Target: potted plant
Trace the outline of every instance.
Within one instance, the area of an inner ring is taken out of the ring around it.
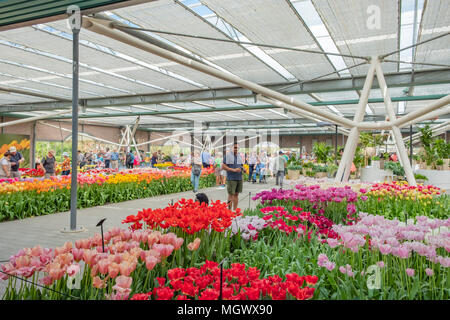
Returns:
[[[334,178],[338,169],[338,166],[336,164],[332,163],[331,163],[327,165],[327,177],[330,178]]]
[[[395,162],[390,161],[385,163],[385,169],[391,170],[393,172],[393,176],[394,174],[396,180],[403,180],[405,175],[404,169],[398,161],[396,162]]]
[[[380,162],[381,158],[378,156],[373,156],[372,159],[372,165],[374,168],[378,168],[378,169],[382,168],[380,166]]]
[[[443,170],[443,167],[444,163],[443,159],[437,159],[435,165],[436,163],[436,169],[439,170]]]
[[[311,170],[312,171],[306,171],[306,176],[310,177],[314,177],[315,176],[315,172]]]
[[[315,173],[314,177],[318,178],[322,178],[327,176],[327,167],[322,165],[315,165],[313,169],[314,174]]]
[[[292,164],[287,167],[288,173],[288,175],[289,179],[293,179],[294,180],[299,179],[301,171],[302,171],[302,166],[300,165],[294,165]]]
[[[302,169],[303,175],[308,175],[308,172],[312,172],[312,169],[314,165],[313,162],[308,161],[303,164]]]
[[[415,174],[414,176],[415,178],[417,183],[419,183],[423,184],[429,179],[426,176],[418,174]]]

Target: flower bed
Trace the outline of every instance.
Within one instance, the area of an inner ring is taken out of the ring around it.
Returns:
[[[180,171],[162,171],[155,169],[150,170],[138,169],[129,171],[121,171],[114,174],[94,173],[79,173],[78,178],[78,208],[83,208],[113,203],[165,194],[186,191],[192,188],[189,175]],[[70,207],[70,187],[71,179],[69,175],[47,179],[41,179],[37,178],[31,179],[14,180],[0,183],[0,221],[26,218],[27,217],[67,211]],[[204,172],[200,179],[200,188],[209,187],[215,185],[215,177]]]
[[[358,202],[358,209],[364,212],[375,214],[383,215],[389,218],[398,218],[404,221],[415,216],[424,215],[443,219],[450,217],[450,199],[447,195],[443,195],[440,188],[428,185],[409,186],[406,182],[392,182],[394,183],[373,184],[367,191],[364,196],[368,198],[363,202]]]
[[[277,275],[266,278],[260,279],[260,271],[256,268],[246,268],[245,264],[233,263],[229,269],[223,269],[222,299],[227,300],[257,300],[262,299],[285,300],[289,299],[304,300],[312,298],[315,290],[314,286],[317,282],[318,278],[315,276],[300,276],[294,273],[286,274],[286,281]],[[191,300],[195,299],[202,300],[217,300],[220,295],[220,270],[217,262],[207,261],[199,268],[177,268],[168,270],[168,274],[169,284],[165,283],[166,278],[161,278],[158,286],[148,293],[136,294],[130,300]]]
[[[22,250],[0,269],[5,272],[42,281],[47,287],[72,296],[66,296],[32,286],[14,286],[14,279],[1,275],[9,281],[4,299],[70,299],[76,297],[84,299],[183,300],[218,299],[222,288],[222,297],[229,300],[248,299],[338,299],[431,299],[448,300],[450,291],[448,284],[450,260],[450,218],[439,219],[420,215],[411,215],[406,222],[402,217],[389,218],[389,211],[373,215],[358,211],[359,206],[364,206],[372,212],[378,209],[370,197],[380,196],[374,192],[386,193],[381,201],[404,201],[399,196],[407,185],[388,185],[375,185],[357,192],[348,187],[323,189],[317,186],[299,186],[292,190],[271,190],[257,195],[256,199],[262,200],[257,209],[233,212],[218,200],[208,205],[184,199],[163,209],[144,209],[125,218],[123,223],[129,224],[129,230],[112,229],[105,237],[106,245],[103,253],[100,234],[53,250],[36,248]],[[406,191],[434,197],[430,208],[436,209],[438,201],[446,200],[432,188],[418,187]],[[71,289],[64,285],[78,272],[81,276],[81,289]],[[220,289],[220,270],[217,264],[223,262],[223,285]],[[416,200],[418,211],[424,204]]]
[[[302,185],[298,185],[293,189],[273,189],[270,191],[264,191],[257,194],[252,200],[260,200],[262,206],[266,205],[295,206],[301,207],[308,211],[312,211],[323,215],[329,218],[336,223],[346,221],[348,215],[348,211],[354,211],[354,204],[358,199],[358,194],[349,187],[339,188],[332,187],[327,189],[321,189],[319,185],[306,186]]]

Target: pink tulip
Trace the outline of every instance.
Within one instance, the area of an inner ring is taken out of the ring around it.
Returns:
[[[184,241],[184,239],[182,238],[177,238],[174,240],[173,247],[174,245],[174,250],[176,250],[180,249]]]
[[[170,255],[174,249],[174,246],[169,244],[165,245],[166,244],[154,244],[152,248],[159,252],[162,257],[166,257],[170,256]]]
[[[379,245],[379,249],[380,251],[383,255],[387,255],[387,254],[391,253],[391,246],[388,244],[384,244],[386,245]]]
[[[93,279],[93,287],[97,288],[98,289],[102,289],[106,287],[106,283],[104,279],[103,281],[99,276],[95,276]]]
[[[45,276],[39,280],[40,283],[46,286],[51,286],[54,281],[54,280],[50,275],[46,275],[48,276]]]
[[[201,239],[200,238],[196,238],[195,240],[187,245],[187,248],[191,251],[196,251],[199,247],[201,243]]]
[[[148,234],[147,240],[147,244],[148,242],[149,247],[153,246],[153,244],[157,243],[159,241],[159,237],[158,233],[154,232],[149,235]]]
[[[427,275],[431,277],[432,276],[434,275],[434,271],[432,269],[428,268],[426,268],[425,271]]]
[[[346,268],[344,266],[340,266],[339,269],[340,272],[344,274],[348,273],[347,272]]]
[[[142,233],[139,231],[134,231],[132,234],[132,239],[135,241],[139,242],[141,241],[141,237]]]
[[[340,244],[338,240],[337,239],[329,238],[327,240],[328,245],[332,248],[334,248]]]
[[[129,297],[129,292],[114,292],[114,293],[106,295],[107,300],[127,300]]]
[[[108,269],[110,264],[110,261],[107,259],[101,259],[103,260],[99,260],[97,264],[98,265],[98,269],[101,274],[106,274],[108,273]]]
[[[30,257],[26,256],[21,256],[17,258],[16,257],[15,264],[16,268],[20,268],[27,267],[29,266],[31,261]]]
[[[146,268],[150,271],[153,270],[153,269],[158,262],[158,259],[155,257],[150,255],[148,256],[147,256],[145,260],[146,264]]]
[[[72,251],[73,256],[75,261],[78,262],[81,260],[82,260],[83,256],[83,251],[84,249],[73,248]]]
[[[410,268],[407,268],[406,271],[407,275],[411,277],[414,276],[415,272],[415,270]]]
[[[329,261],[325,263],[325,267],[329,270],[327,271],[332,271],[335,267],[335,263]]]
[[[130,288],[132,283],[132,278],[127,276],[121,275],[116,278],[116,283],[114,287],[113,285],[113,289],[119,291],[123,291]]]
[[[69,276],[73,276],[77,274],[80,270],[80,265],[76,264],[74,264],[70,265],[67,269],[67,273]]]
[[[44,250],[39,246],[35,246],[31,251],[31,255],[37,257],[41,255],[42,253],[43,255]]]
[[[117,263],[113,262],[108,266],[108,273],[111,279],[112,278],[116,278],[120,271],[119,265]]]
[[[397,251],[397,256],[404,259],[408,258],[410,254],[410,250],[405,246],[403,245],[399,247]]]
[[[54,280],[58,280],[64,276],[65,272],[65,270],[61,268],[61,266],[57,263],[52,263],[48,265],[48,275]]]
[[[87,249],[83,251],[83,260],[84,260],[86,264],[91,265],[95,262],[96,261],[94,261],[97,254],[97,252],[93,250]]]
[[[378,267],[383,268],[385,267],[385,265],[383,261],[378,261],[380,262],[377,262]]]
[[[120,274],[127,277],[135,270],[136,266],[137,265],[126,261],[124,261],[119,265],[120,273]]]

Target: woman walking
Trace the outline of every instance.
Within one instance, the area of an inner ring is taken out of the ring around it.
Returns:
[[[199,186],[199,182],[202,169],[202,160],[198,151],[193,152],[195,153],[191,153],[191,163],[192,167],[191,172],[191,182],[193,186],[193,193],[197,193]]]

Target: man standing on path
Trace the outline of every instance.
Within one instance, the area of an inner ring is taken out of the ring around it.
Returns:
[[[236,210],[238,206],[238,195],[242,192],[243,186],[243,178],[242,176],[244,160],[242,158],[238,153],[239,149],[238,143],[236,142],[233,147],[233,153],[229,152],[225,155],[222,167],[227,171],[227,181],[228,203],[229,209]]]
[[[20,164],[21,163],[25,160],[24,159],[21,153],[17,151],[16,147],[12,146],[11,146],[9,150],[10,154],[11,170],[11,177],[13,178],[18,177],[16,178],[20,178],[21,175],[19,170]]]
[[[115,170],[118,170],[119,168],[119,154],[115,148],[111,154],[111,168]]]
[[[275,163],[276,179],[276,183],[277,187],[278,185],[282,187],[283,185],[283,180],[285,173],[285,165],[287,162],[286,158],[282,150],[279,151],[279,155],[276,159]]]

